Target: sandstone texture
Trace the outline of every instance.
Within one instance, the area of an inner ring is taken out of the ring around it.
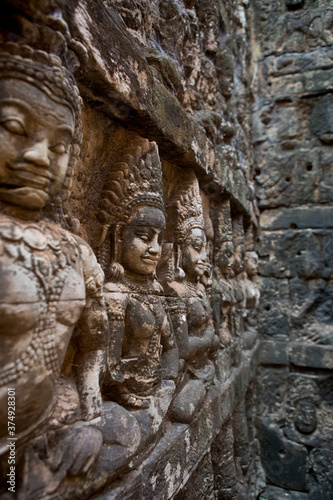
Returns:
[[[259,329],[263,338],[258,375],[258,401],[263,396],[258,408],[259,429],[262,457],[268,485],[262,496],[269,499],[284,498],[332,498],[331,470],[332,466],[327,438],[331,431],[332,411],[330,394],[332,390],[332,242],[332,186],[331,96],[332,88],[330,56],[332,40],[332,7],[330,2],[275,2],[254,2],[260,88],[254,114],[254,126],[253,130],[256,179],[261,231],[258,249],[260,274],[262,279]]]
[[[301,500],[332,499],[332,421],[333,192],[332,5],[326,0],[3,0],[0,11],[0,333],[2,340],[0,375],[0,500],[69,500],[90,498],[97,500],[244,500],[292,498]]]

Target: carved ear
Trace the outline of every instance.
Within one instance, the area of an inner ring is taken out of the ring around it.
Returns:
[[[181,260],[182,255],[181,248],[179,244],[177,244],[176,247],[176,254],[175,273],[175,279],[178,281],[183,281],[185,277],[185,273],[183,269],[181,267]]]
[[[175,272],[175,277],[177,281],[183,281],[185,277],[185,273],[183,269],[182,268],[177,266]]]
[[[114,232],[114,260],[117,264],[119,262],[120,258],[120,245],[122,241],[122,234],[121,230],[123,226],[121,225],[116,225]]]
[[[109,270],[109,277],[114,280],[117,281],[121,281],[122,278],[124,274],[124,269],[122,265],[118,262],[113,262],[110,267]]]
[[[110,227],[109,225],[105,224],[102,226],[102,230],[97,242],[97,245],[95,246],[99,247],[103,244],[107,235],[108,231]]]

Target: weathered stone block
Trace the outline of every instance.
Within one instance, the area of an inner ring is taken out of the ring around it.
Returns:
[[[214,490],[214,476],[212,466],[210,453],[208,453],[203,459],[200,463],[188,482],[186,484],[184,488],[175,496],[175,500],[200,500],[204,498],[208,500],[215,500],[216,496]]]
[[[328,345],[313,345],[300,342],[293,342],[290,347],[290,360],[295,366],[311,368],[324,369],[333,369],[333,347]]]
[[[284,438],[278,426],[267,419],[263,419],[258,426],[258,436],[260,441],[263,464],[267,478],[271,483],[280,487],[288,489],[295,489],[301,491],[307,491],[308,487],[307,477],[308,465],[308,454],[305,447],[291,442]]]
[[[266,337],[273,337],[277,340],[286,340],[289,335],[289,313],[288,309],[289,297],[289,285],[288,280],[283,279],[265,278],[261,278],[259,286],[261,291],[261,301],[259,309],[260,313],[258,320],[258,329],[260,333]]]
[[[287,490],[272,485],[268,485],[260,495],[259,500],[268,500],[266,499],[273,500],[309,500],[308,493],[291,490]]]
[[[280,367],[275,366],[271,367],[267,366],[260,366],[258,370],[256,381],[256,391],[258,415],[275,414],[280,415],[280,410],[286,397],[288,386],[289,367],[281,365]]]
[[[287,235],[281,231],[275,232],[261,231],[258,247],[258,252],[260,256],[259,267],[260,276],[266,277],[285,278],[289,277],[290,271],[290,243]]]
[[[262,341],[261,343],[260,356],[260,360],[261,364],[272,365],[286,365],[289,363],[288,354],[288,345],[286,342],[268,341]]]
[[[332,470],[333,464],[333,454],[331,449],[327,448],[313,450],[313,451],[310,455],[310,460],[312,471],[310,482],[309,500],[315,500],[316,498],[320,498],[324,500],[328,500],[332,498],[333,490],[332,484],[333,476]]]
[[[258,154],[258,168],[261,174],[256,177],[258,184],[257,194],[260,208],[265,209],[281,206],[285,207],[315,203],[323,204],[333,202],[333,183],[331,167],[331,153],[329,147],[319,147],[314,143],[311,147],[299,137],[287,138],[283,141],[273,136],[268,140],[279,141],[277,145],[271,146],[267,152],[262,148],[260,156]],[[308,121],[309,113],[303,113],[300,117],[301,122]],[[307,132],[298,125],[297,130],[302,137]],[[277,120],[273,120],[272,128],[268,128],[268,132],[273,131]]]
[[[260,218],[261,228],[268,230],[286,229],[325,228],[333,228],[333,208],[328,206],[324,207],[316,206],[318,207],[303,207],[268,210],[263,213]]]

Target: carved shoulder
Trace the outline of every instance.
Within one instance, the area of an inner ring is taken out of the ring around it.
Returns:
[[[91,248],[83,239],[78,236],[74,236],[77,242],[80,250],[82,262],[82,266],[83,272],[86,288],[88,295],[93,295],[101,293],[104,280],[104,275],[103,271],[98,263],[95,255]]]
[[[124,292],[121,287],[118,283],[111,282],[107,282],[104,286],[104,294],[109,320],[118,321],[123,321],[125,317],[125,312],[128,304],[129,298],[129,294]]]
[[[168,283],[168,287],[167,291],[171,294],[169,295],[177,296],[183,298],[185,298],[187,293],[186,286],[185,288],[184,284],[176,281],[173,281]]]

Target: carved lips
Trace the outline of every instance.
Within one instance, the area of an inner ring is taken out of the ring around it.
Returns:
[[[49,171],[45,170],[38,169],[31,164],[21,163],[15,165],[7,163],[6,168],[11,172],[11,176],[10,181],[13,186],[6,184],[7,189],[14,189],[17,187],[21,187],[29,185],[38,189],[46,189],[50,184],[53,177]]]

